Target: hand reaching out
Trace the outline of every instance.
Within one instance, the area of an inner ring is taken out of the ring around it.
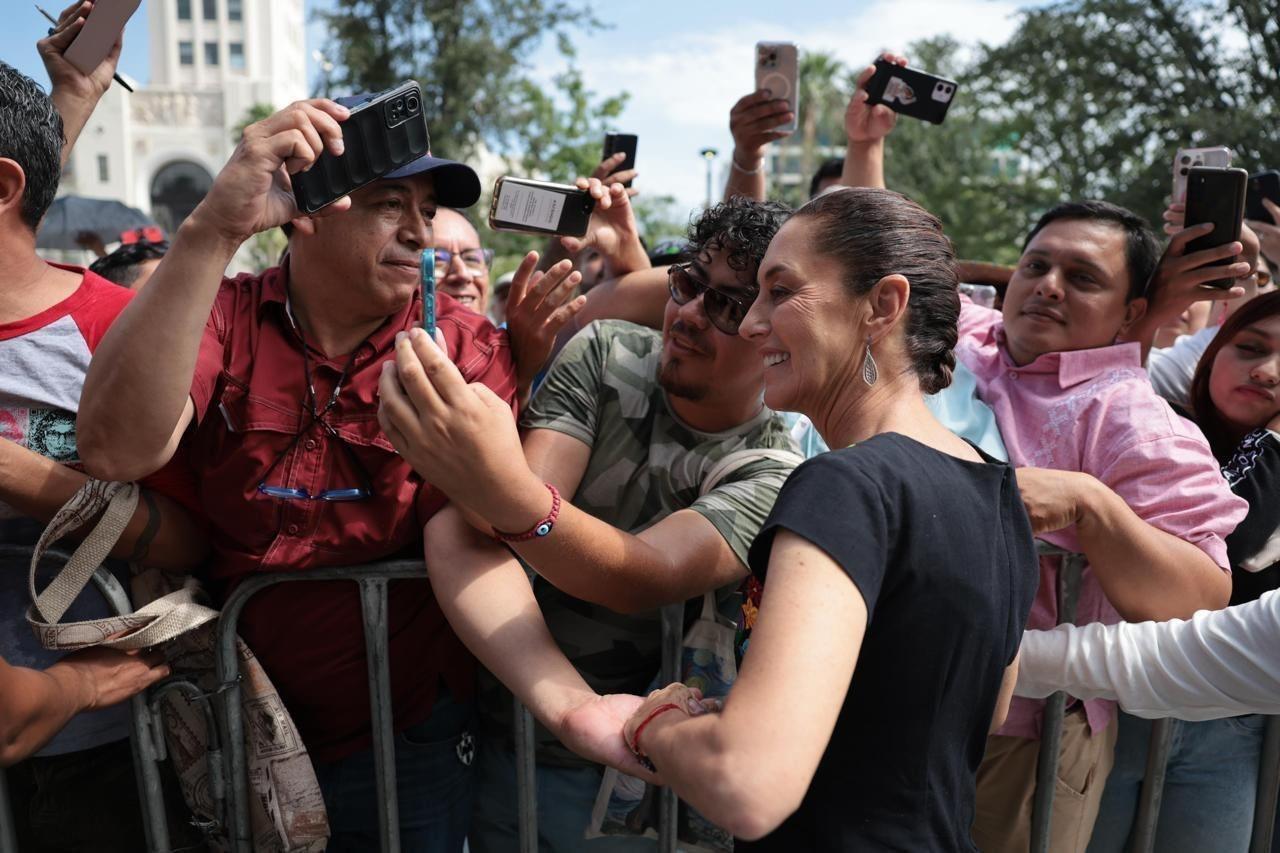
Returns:
[[[527,401],[533,381],[546,365],[559,332],[585,305],[587,297],[574,295],[583,276],[572,268],[570,260],[562,260],[545,271],[535,271],[538,255],[532,252],[524,258],[512,281],[507,306],[507,326],[511,341],[521,403]],[[622,192],[621,197],[625,204],[626,195]]]

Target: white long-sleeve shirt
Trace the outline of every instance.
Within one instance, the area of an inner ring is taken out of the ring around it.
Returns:
[[[1280,714],[1280,590],[1273,590],[1254,601],[1222,610],[1197,612],[1190,620],[1059,627],[1049,631],[1026,631],[1022,642],[1016,695],[1039,699],[1061,689],[1078,698],[1115,699],[1129,713],[1146,718],[1173,717],[1188,720],[1214,719],[1251,713]]]

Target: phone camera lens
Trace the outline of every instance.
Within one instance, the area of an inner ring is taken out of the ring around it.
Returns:
[[[1189,156],[1185,155],[1181,158],[1181,163],[1186,164],[1191,162],[1191,158]]]
[[[1180,169],[1180,173],[1183,177],[1187,175],[1189,170],[1185,167],[1184,167]]]
[[[769,56],[770,61],[776,61],[777,57],[777,53],[770,53]]]
[[[409,96],[406,100],[405,104],[408,114],[417,114],[419,107],[419,99],[415,96]]]

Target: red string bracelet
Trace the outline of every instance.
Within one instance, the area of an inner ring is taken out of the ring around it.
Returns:
[[[636,729],[630,746],[632,751],[646,768],[652,771],[655,769],[652,763],[640,749],[639,742],[641,734],[652,721],[661,714],[671,710],[677,710],[681,707],[674,703],[665,703],[657,707],[649,713]]]
[[[494,538],[504,542],[522,542],[544,537],[550,534],[557,520],[561,507],[561,496],[555,486],[549,483],[543,483],[552,495],[552,507],[548,515],[528,530],[522,533],[509,533],[493,528]]]

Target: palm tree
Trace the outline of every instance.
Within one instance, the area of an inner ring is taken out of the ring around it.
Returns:
[[[849,71],[834,55],[821,52],[805,53],[801,57],[799,65],[801,152],[801,174],[810,175],[816,169],[815,157],[819,139],[829,142],[842,137],[843,115],[848,96],[844,86]]]

